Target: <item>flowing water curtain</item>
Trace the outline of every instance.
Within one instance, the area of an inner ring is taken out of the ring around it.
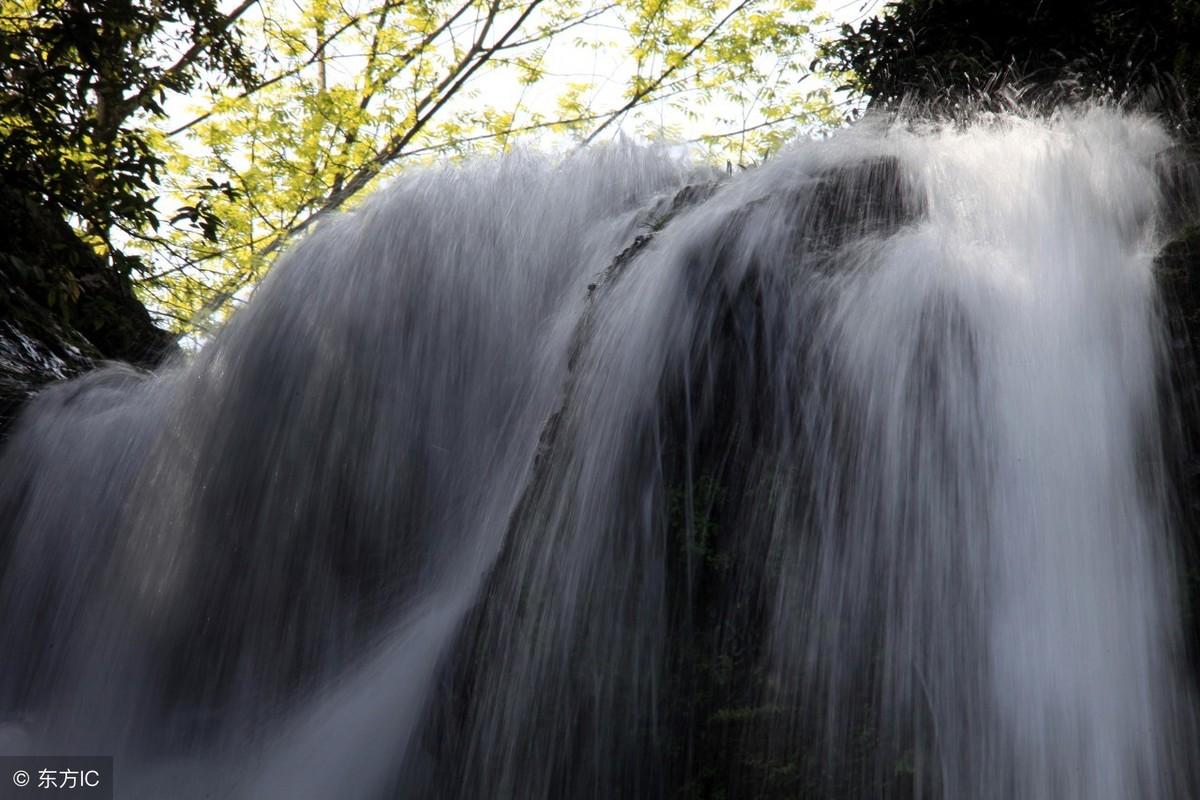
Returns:
[[[215,766],[179,792],[236,784],[255,794],[254,764],[265,758],[264,774],[288,778],[268,791],[288,796],[316,796],[337,776],[361,782],[364,796],[394,777],[406,738],[418,722],[440,656],[495,553],[562,379],[566,345],[586,282],[633,233],[642,204],[680,181],[678,164],[615,147],[556,168],[539,159],[515,157],[466,171],[415,174],[353,216],[338,220],[281,264],[256,302],[189,364],[129,387],[113,379],[69,386],[32,409],[6,458],[13,506],[22,510],[4,537],[15,557],[3,582],[12,604],[37,618],[47,600],[72,613],[50,615],[64,624],[33,638],[28,618],[8,620],[6,692],[33,742],[54,749],[86,744],[147,765],[130,780],[153,780],[156,752],[175,758],[202,756],[241,765],[218,777]],[[308,753],[306,731],[327,723],[319,702],[308,712],[305,699],[346,681],[344,708],[364,708],[335,732],[342,748],[323,742],[319,759]],[[78,471],[110,476],[95,499],[67,503]],[[346,671],[380,644],[385,670],[367,664],[355,680]],[[440,222],[453,213],[461,222],[456,246],[447,248]],[[62,559],[75,582],[51,580]],[[123,425],[126,419],[145,423],[134,440]],[[57,558],[46,549],[66,536]],[[392,639],[421,647],[387,647]]]
[[[1169,142],[1145,119],[1096,110],[1050,120],[998,118],[968,127],[862,125],[729,180],[687,171],[661,153],[619,148],[584,154],[554,168],[525,156],[409,176],[355,213],[324,224],[287,256],[256,297],[190,365],[146,381],[118,372],[61,388],[33,407],[5,460],[4,603],[55,624],[39,639],[24,616],[4,619],[4,697],[33,745],[117,747],[147,788],[263,796],[599,797],[686,794],[1095,798],[1187,796],[1194,788],[1195,700],[1180,670],[1155,375],[1163,364],[1152,268],[1159,214],[1153,159]],[[109,476],[79,500],[72,485],[83,473]]]
[[[1006,118],[961,131],[853,133],[826,148],[804,148],[676,216],[621,257],[598,287],[562,409],[553,421],[479,620],[466,639],[464,712],[448,725],[444,793],[473,797],[486,785],[503,796],[654,796],[673,785],[844,796],[1078,797],[1179,796],[1195,785],[1185,753],[1194,741],[1194,699],[1177,661],[1179,612],[1172,588],[1162,470],[1138,465],[1160,462],[1154,375],[1161,362],[1151,265],[1157,239],[1154,158],[1168,143],[1143,120],[1095,112],[1050,123]]]
[[[812,498],[801,523],[776,528],[794,554],[785,574],[772,648],[780,681],[799,684],[800,708],[814,708],[827,755],[843,765],[865,736],[873,740],[859,792],[982,797],[1176,796],[1189,790],[1175,733],[1194,724],[1193,699],[1175,660],[1179,622],[1163,534],[1167,512],[1161,503],[1163,474],[1138,464],[1154,451],[1155,372],[1161,360],[1151,265],[1156,244],[1154,155],[1166,144],[1151,125],[1095,112],[1046,127],[1012,120],[916,138],[897,136],[900,156],[928,204],[923,218],[880,244],[865,265],[844,275],[813,333],[828,379],[805,413],[818,442],[811,465],[830,484]]]

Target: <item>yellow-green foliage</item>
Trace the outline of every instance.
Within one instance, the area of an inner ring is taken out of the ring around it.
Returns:
[[[678,139],[700,129],[708,134],[695,141],[717,164],[758,162],[801,127],[827,124],[835,115],[829,96],[804,82],[812,52],[808,25],[813,21],[812,0],[617,0],[522,0],[518,2],[362,0],[346,3],[323,0],[262,0],[256,17],[243,19],[242,28],[252,49],[263,54],[256,86],[193,98],[190,122],[176,116],[156,143],[168,154],[165,175],[167,192],[184,196],[209,180],[231,188],[207,198],[222,225],[214,242],[192,226],[178,226],[145,247],[162,267],[142,288],[183,327],[219,318],[246,296],[284,244],[332,210],[351,205],[383,177],[431,160],[506,149],[525,139],[558,149],[627,132],[649,139]],[[604,65],[596,75],[568,74],[581,63]]]

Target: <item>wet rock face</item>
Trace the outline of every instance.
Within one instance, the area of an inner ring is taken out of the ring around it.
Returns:
[[[121,360],[140,367],[152,367],[175,348],[172,336],[155,327],[145,307],[135,297],[130,280],[97,257],[62,220],[40,209],[35,203],[13,191],[0,187],[0,209],[10,233],[0,244],[0,441],[4,438],[13,418],[27,399],[49,383],[68,379],[92,368],[99,359]],[[74,287],[78,292],[55,293],[55,287]]]
[[[843,166],[828,170],[818,176],[807,197],[796,198],[799,211],[796,227],[797,236],[812,250],[817,242],[832,249],[866,236],[888,236],[904,225],[920,217],[926,210],[920,197],[911,190],[898,158],[892,157],[877,157],[851,167]]]
[[[49,342],[31,335],[11,322],[3,320],[0,324],[0,431],[5,430],[23,403],[47,382],[66,379],[90,365],[90,361],[76,348],[62,341]],[[69,361],[53,349],[56,344],[68,352]]]
[[[784,753],[773,738],[779,719],[797,710],[764,703],[768,677],[761,665],[767,625],[765,555],[739,541],[768,509],[782,435],[769,421],[790,414],[771,405],[800,395],[800,387],[777,393],[780,365],[772,353],[795,308],[778,300],[794,290],[755,257],[742,258],[745,232],[784,208],[786,246],[817,271],[837,268],[839,250],[869,237],[885,237],[920,218],[926,209],[910,188],[898,158],[877,158],[814,173],[794,190],[763,196],[733,208],[689,249],[683,271],[688,307],[698,309],[686,333],[689,356],[666,366],[656,393],[656,414],[641,439],[657,443],[625,464],[618,484],[633,487],[660,485],[646,501],[649,516],[658,520],[661,553],[639,560],[636,541],[622,541],[620,563],[662,561],[660,606],[633,605],[624,629],[634,630],[645,615],[658,614],[672,635],[663,643],[654,706],[655,730],[620,730],[627,751],[614,746],[594,762],[587,751],[564,770],[550,774],[551,796],[587,795],[593,784],[579,775],[615,782],[610,788],[622,794],[687,798],[803,796],[838,770],[860,776],[873,753],[869,744],[841,755],[836,768],[819,755],[815,732],[810,750]],[[579,385],[580,356],[597,336],[597,318],[614,299],[619,284],[663,265],[647,254],[681,217],[719,196],[724,186],[698,183],[684,189],[651,213],[643,229],[588,289],[588,305],[574,334],[568,377],[559,409],[545,424],[531,480],[510,525],[506,549],[489,579],[489,588],[463,631],[459,670],[445,686],[447,698],[428,744],[430,795],[476,796],[496,781],[485,766],[464,777],[462,763],[477,763],[455,747],[469,747],[475,691],[494,666],[478,643],[489,629],[501,629],[514,596],[527,602],[516,544],[556,530],[537,515],[539,502],[566,495],[559,483],[570,442],[570,411],[590,389]],[[555,720],[534,715],[529,737],[545,737],[516,772],[539,775],[550,739],[541,731]],[[858,797],[871,791],[849,778],[828,797]],[[580,729],[603,717],[604,708],[584,706]],[[537,603],[530,600],[519,616],[535,614]],[[639,521],[630,518],[620,531],[635,530]],[[549,539],[537,547],[550,551],[559,544]],[[586,675],[569,676],[585,686]],[[612,763],[625,767],[614,777]]]
[[[1200,675],[1200,226],[1185,230],[1159,253],[1156,265],[1168,341],[1167,360],[1162,394],[1166,408],[1161,416],[1165,429],[1162,434],[1175,495],[1175,527],[1180,543],[1181,562],[1180,570],[1186,643],[1194,674]]]
[[[1174,236],[1156,257],[1156,270],[1167,344],[1163,386],[1162,440],[1174,494],[1175,529],[1181,554],[1179,573],[1187,650],[1193,675],[1200,676],[1200,153],[1194,144],[1177,145],[1160,156],[1156,165],[1164,205],[1161,224]]]
[[[0,304],[0,441],[4,440],[13,421],[26,401],[48,384],[73,377],[91,368],[100,354],[92,345],[76,333],[55,322],[49,314],[43,312],[23,293],[4,283],[5,276],[0,275],[0,290],[7,289],[6,304]]]
[[[1164,203],[1163,224],[1168,231],[1179,231],[1183,241],[1187,239],[1187,230],[1200,219],[1200,150],[1189,144],[1179,144],[1172,147],[1158,157],[1155,166]]]

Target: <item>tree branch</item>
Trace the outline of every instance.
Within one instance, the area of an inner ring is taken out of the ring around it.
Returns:
[[[161,73],[156,80],[149,82],[136,94],[122,101],[113,113],[114,124],[118,126],[132,114],[146,106],[152,95],[170,81],[192,66],[211,45],[216,37],[227,30],[259,0],[244,0],[241,4],[234,9],[207,33],[199,38],[177,61]]]
[[[614,121],[641,103],[643,99],[661,86],[663,82],[680,67],[688,63],[693,56],[737,14],[754,2],[754,0],[743,0],[731,10],[709,31],[688,50],[679,61],[667,68],[653,81],[635,92],[628,102],[620,109],[607,119],[581,142],[585,146],[590,143]]]
[[[302,232],[330,212],[336,210],[363,188],[389,164],[401,155],[404,149],[450,99],[460,91],[467,80],[493,56],[524,23],[543,0],[531,0],[517,19],[493,45],[485,48],[482,43],[488,34],[498,12],[498,2],[493,2],[482,29],[467,52],[438,85],[429,91],[414,107],[414,121],[408,129],[390,139],[383,149],[353,172],[340,189],[331,192],[317,210],[295,225],[283,231],[259,254],[266,258],[284,245],[289,239]]]

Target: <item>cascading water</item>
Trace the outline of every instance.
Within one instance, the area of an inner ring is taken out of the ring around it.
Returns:
[[[1194,700],[1182,667],[1160,387],[1164,362],[1153,266],[1161,215],[1154,161],[1170,142],[1151,122],[1096,109],[1048,121],[998,117],[965,128],[860,126],[729,179],[685,169],[664,154],[619,148],[580,154],[555,167],[525,156],[409,177],[299,244],[224,331],[189,362],[148,377],[113,368],[45,392],[22,417],[1,465],[0,747],[9,752],[115,754],[119,797],[736,797],[1173,798],[1196,792]]]

